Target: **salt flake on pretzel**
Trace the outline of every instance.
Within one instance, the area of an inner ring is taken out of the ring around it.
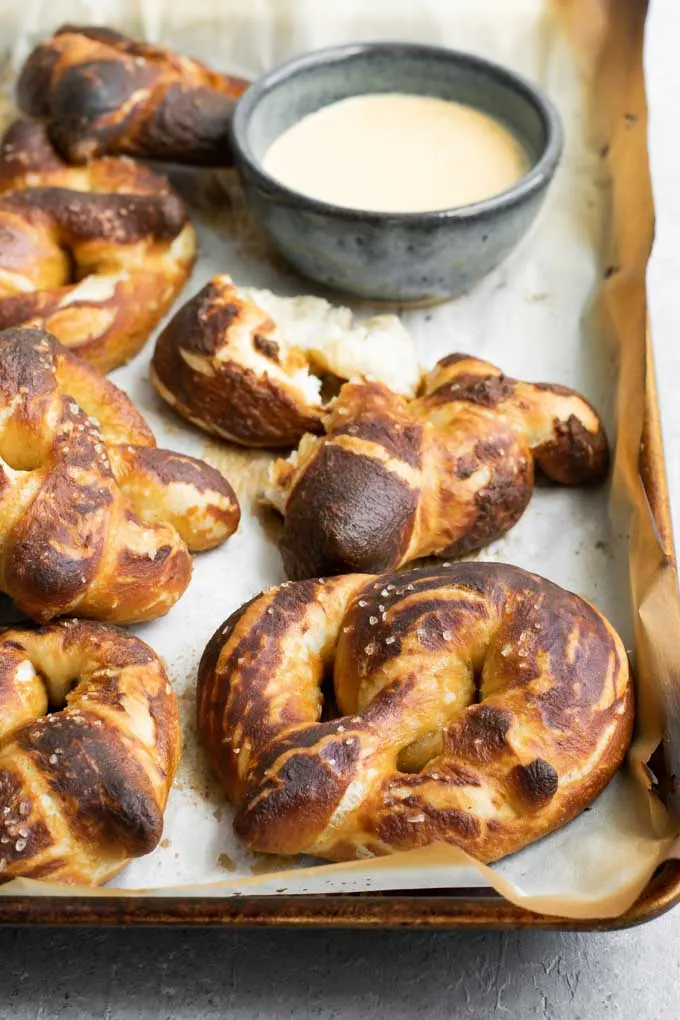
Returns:
[[[621,765],[630,739],[633,717],[632,687],[625,650],[613,628],[594,606],[542,578],[513,566],[485,563],[463,563],[378,576],[348,575],[328,580],[289,582],[264,592],[234,614],[209,642],[198,672],[198,726],[213,765],[236,811],[234,828],[251,849],[278,854],[307,853],[338,860],[386,854],[439,842],[453,843],[481,861],[492,861],[514,852],[565,824],[595,799]],[[334,696],[322,693],[326,676],[332,675]]]

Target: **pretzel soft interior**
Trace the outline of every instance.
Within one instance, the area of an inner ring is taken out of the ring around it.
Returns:
[[[317,296],[285,297],[263,290],[236,286],[228,275],[216,276],[175,315],[159,336],[153,358],[152,379],[159,393],[177,412],[204,430],[243,445],[257,447],[291,447],[307,432],[321,432],[325,402],[320,381],[324,375],[339,380],[368,376],[388,383],[396,392],[413,395],[420,379],[413,342],[397,317],[383,314],[358,323],[348,308],[335,307]]]

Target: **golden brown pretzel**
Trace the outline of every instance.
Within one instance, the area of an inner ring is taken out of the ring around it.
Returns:
[[[288,577],[299,578],[355,571],[380,572],[428,555],[458,557],[499,537],[518,521],[533,494],[535,464],[551,479],[565,485],[582,485],[601,480],[607,471],[607,442],[599,417],[582,396],[562,386],[523,383],[504,376],[498,368],[474,357],[456,354],[443,359],[423,381],[421,396],[409,402],[379,384],[367,382],[345,384],[324,421],[325,437],[306,436],[291,460],[275,462],[268,498],[285,515],[281,549]]]
[[[43,125],[16,120],[0,141],[0,329],[23,324],[45,327],[103,373],[133,357],[181,289],[188,276],[195,257],[196,240],[183,203],[162,176],[127,159],[101,159],[82,167],[67,166],[51,147]]]
[[[113,876],[131,859],[151,852],[159,841],[163,826],[163,814],[179,757],[179,726],[176,700],[161,661],[147,644],[115,628],[78,620],[64,620],[40,629],[15,628],[0,633],[0,881],[21,877],[98,886]]]
[[[151,619],[166,613],[185,590],[191,576],[191,551],[217,546],[237,529],[239,506],[227,480],[216,470],[193,458],[156,448],[152,433],[127,396],[41,330],[15,329],[0,333],[0,586],[26,614],[42,622],[66,613],[123,623]]]
[[[177,412],[206,431],[247,446],[290,447],[299,441],[305,431],[322,432],[321,382],[312,373],[329,374],[342,379],[369,374],[412,396],[420,378],[412,341],[395,315],[381,315],[357,325],[348,309],[334,306],[317,297],[284,298],[267,291],[235,286],[228,275],[218,275],[178,311],[159,336],[153,358],[152,379],[159,393]]]
[[[160,47],[135,41],[118,32],[102,27],[65,25],[29,55],[19,79],[17,93],[20,107],[28,115],[47,119],[53,141],[69,161],[80,163],[99,155],[126,154],[145,158],[203,165],[224,165],[232,162],[229,128],[236,101],[248,84],[245,80],[216,73],[202,64]]]
[[[625,651],[613,628],[593,606],[542,578],[510,565],[463,563],[382,576],[348,575],[325,581],[288,582],[261,594],[232,616],[210,641],[199,668],[198,724],[213,764],[236,810],[235,829],[251,849],[284,854],[304,852],[335,860],[379,855],[441,841],[455,844],[483,862],[502,858],[568,822],[597,796],[621,765],[630,737],[633,715],[632,690]],[[321,685],[331,673],[337,710],[330,710]]]

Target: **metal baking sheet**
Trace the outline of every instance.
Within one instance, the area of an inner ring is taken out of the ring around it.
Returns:
[[[513,376],[564,383],[584,392],[604,415],[610,436],[615,439],[619,357],[600,303],[602,284],[620,268],[612,260],[613,168],[587,118],[592,80],[587,80],[565,22],[551,17],[541,0],[525,0],[512,8],[487,0],[470,12],[468,4],[429,2],[416,15],[397,1],[360,16],[358,3],[327,17],[313,17],[301,2],[288,5],[285,19],[275,3],[265,5],[268,18],[248,16],[245,4],[236,4],[227,46],[223,24],[196,8],[189,24],[177,4],[143,5],[143,27],[154,39],[184,48],[224,69],[255,74],[300,49],[360,37],[388,35],[456,43],[514,67],[543,84],[563,114],[567,139],[564,160],[539,221],[511,259],[469,295],[433,309],[399,311],[426,368],[451,351],[469,351],[494,362]],[[215,628],[239,605],[263,587],[284,579],[268,520],[252,505],[253,477],[266,471],[268,455],[237,453],[177,419],[158,399],[148,379],[152,343],[129,365],[111,375],[147,416],[160,444],[206,458],[223,467],[243,498],[243,524],[225,547],[196,558],[194,578],[186,595],[165,619],[135,629],[166,658],[181,704],[184,738],[183,762],[169,804],[163,841],[153,855],[133,863],[95,899],[69,898],[68,905],[42,896],[25,908],[35,917],[71,917],[186,920],[299,920],[317,923],[389,922],[389,909],[399,924],[425,916],[425,899],[408,895],[409,890],[443,887],[459,905],[439,908],[451,923],[513,916],[516,922],[524,912],[489,895],[471,900],[468,891],[490,881],[471,867],[376,869],[370,873],[298,870],[300,862],[249,853],[235,839],[225,798],[211,776],[196,736],[194,720],[194,675],[203,647]],[[483,552],[481,558],[508,561],[534,570],[598,603],[619,630],[629,650],[636,644],[631,601],[629,513],[611,516],[609,488],[579,490],[539,487],[525,516],[509,535]],[[192,294],[215,272],[229,272],[238,282],[291,295],[315,291],[272,258],[241,200],[240,190],[233,176],[180,173],[176,182],[192,198],[202,257],[180,302]],[[497,869],[528,902],[559,890],[567,898],[585,862],[592,866],[588,886],[595,902],[610,869],[600,851],[628,797],[624,778],[615,781],[589,813],[552,838],[551,869],[541,868],[540,849],[516,856]],[[643,465],[661,543],[667,514],[662,455],[651,440],[656,415],[655,396],[649,382],[641,392],[652,425]],[[17,28],[17,60],[35,37],[63,19],[57,3],[44,21],[33,6]],[[388,889],[404,897],[374,895],[369,908],[337,905],[368,902],[336,894]],[[643,5],[630,0],[626,15],[639,33]],[[0,899],[0,919],[6,916],[13,899]],[[246,892],[258,893],[259,907],[241,899]],[[110,16],[106,20],[124,28],[141,27]],[[363,303],[354,309],[359,316],[376,311]],[[242,896],[228,907],[220,901],[239,892]],[[302,906],[314,892],[313,909]],[[637,158],[647,159],[643,142]]]

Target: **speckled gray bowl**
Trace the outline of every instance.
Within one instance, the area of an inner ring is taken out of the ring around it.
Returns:
[[[507,256],[534,221],[561,155],[562,127],[554,106],[535,86],[508,70],[472,55],[424,45],[382,42],[342,46],[316,51],[280,66],[251,86],[239,101],[233,124],[234,152],[250,203],[274,246],[301,273],[325,285],[365,298],[404,303],[441,300],[468,290]],[[526,151],[530,169],[515,186],[487,200],[459,208],[412,214],[378,213],[341,207],[292,191],[263,170],[261,161],[274,139],[301,118],[332,102],[355,95],[380,92],[403,92],[428,95],[467,103],[494,117],[510,129]]]

